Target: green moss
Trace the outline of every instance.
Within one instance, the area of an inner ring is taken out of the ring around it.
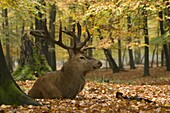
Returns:
[[[39,77],[40,76],[44,74],[44,73],[52,70],[50,66],[49,66],[45,57],[42,53],[40,56],[36,50],[38,49],[35,49],[33,57],[34,61],[35,64],[33,65],[32,69],[35,73],[36,71]]]
[[[21,65],[19,65],[16,70],[11,74],[14,76],[15,76],[21,73],[22,69]]]
[[[28,66],[27,65],[23,67],[21,71],[20,67],[19,68],[17,71],[19,72],[15,73],[14,71],[13,76],[16,81],[17,80],[34,80],[38,77],[35,77],[34,73],[33,75],[34,71],[35,70],[33,70]],[[20,71],[18,71],[19,69]]]
[[[12,82],[11,84],[7,84],[9,85],[4,88],[2,86],[0,89],[0,93],[1,97],[0,100],[2,100],[2,101],[10,104],[10,102],[13,102],[17,104],[19,103],[15,100],[13,99],[17,97],[18,99],[17,95],[18,97],[18,92],[20,92],[19,89],[18,90]],[[11,97],[13,98],[8,98]],[[13,90],[10,90],[11,89]]]
[[[36,102],[32,99],[26,95],[17,88],[13,82],[12,82],[4,87],[5,86],[0,86],[0,104],[6,104],[13,105],[11,104],[19,105],[23,105],[25,104],[30,105],[28,104],[36,105],[40,105],[40,104]]]
[[[48,64],[46,59],[44,55],[38,55],[37,50],[36,52],[36,48],[33,55],[33,57],[28,59],[27,61],[29,61],[29,63],[27,62],[28,63],[23,66],[18,66],[18,67],[14,73],[12,74],[15,80],[33,80],[37,78],[37,77],[35,77],[37,76],[41,76],[47,72],[52,70],[50,66]],[[36,72],[36,75],[36,76],[35,76],[35,74]]]

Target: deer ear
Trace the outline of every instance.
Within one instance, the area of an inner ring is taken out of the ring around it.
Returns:
[[[72,49],[68,49],[69,57],[72,58],[76,55],[75,54],[73,50]]]

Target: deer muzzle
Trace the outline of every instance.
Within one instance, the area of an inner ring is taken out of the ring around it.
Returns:
[[[95,70],[98,69],[102,66],[102,62],[100,61],[98,61],[96,65],[93,66],[94,71]]]

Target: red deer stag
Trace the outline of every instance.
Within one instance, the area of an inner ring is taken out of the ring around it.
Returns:
[[[60,46],[65,49],[67,49],[69,53],[69,57],[68,61],[64,64],[61,70],[52,72],[49,72],[43,76],[37,79],[32,88],[29,92],[28,95],[33,98],[59,98],[63,99],[64,98],[68,98],[72,99],[76,97],[76,95],[80,93],[84,87],[85,83],[85,75],[90,71],[96,70],[102,66],[102,64],[100,61],[93,58],[89,57],[82,53],[82,51],[81,51],[83,47],[90,38],[90,34],[88,30],[86,30],[88,36],[85,40],[84,42],[78,44],[78,38],[80,38],[81,34],[81,27],[79,24],[78,29],[78,36],[73,32],[72,31],[68,31],[66,30],[62,31],[62,25],[60,21],[60,23],[59,40],[57,41],[51,38],[46,28],[45,32],[43,33],[47,34],[43,36],[42,33],[39,33],[39,37],[47,37],[54,43]],[[68,35],[72,36],[74,41],[74,46],[72,47],[64,45],[62,41],[62,32],[66,33]],[[30,33],[35,36],[38,35],[38,31],[34,31]]]

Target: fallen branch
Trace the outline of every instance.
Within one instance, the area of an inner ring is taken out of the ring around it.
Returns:
[[[116,98],[121,98],[129,100],[133,100],[140,101],[144,100],[146,102],[150,103],[154,102],[155,104],[155,102],[148,99],[143,98],[135,96],[136,97],[132,96],[131,97],[125,96],[122,95],[124,94],[120,92],[116,92]]]

